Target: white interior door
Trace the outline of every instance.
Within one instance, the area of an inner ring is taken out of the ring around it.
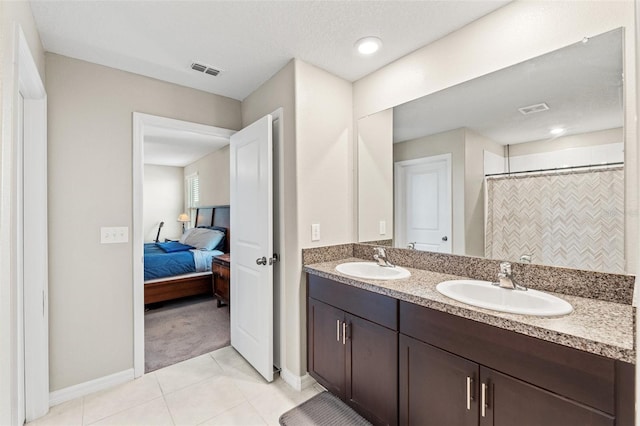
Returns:
[[[231,188],[230,192],[231,210],[230,224],[231,234],[230,248],[232,257],[231,266],[231,345],[268,381],[273,381],[273,275],[272,258],[273,254],[272,131],[272,116],[268,115],[231,136],[230,153]]]
[[[420,250],[447,253],[452,253],[451,222],[452,213],[451,196],[451,158],[450,154],[435,156],[395,163],[396,199],[396,233],[398,240],[398,246],[405,247],[411,244],[415,249]]]

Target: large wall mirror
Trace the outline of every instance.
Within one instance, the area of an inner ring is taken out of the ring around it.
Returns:
[[[619,273],[625,272],[623,49],[623,29],[616,29],[521,63],[358,120],[358,241],[407,248]]]

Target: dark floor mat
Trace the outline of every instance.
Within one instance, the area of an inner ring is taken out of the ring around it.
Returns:
[[[296,407],[288,411],[281,416],[279,420],[280,425],[287,426],[342,426],[346,425],[355,426],[371,426],[371,423],[362,417],[337,397],[328,392],[322,392]]]

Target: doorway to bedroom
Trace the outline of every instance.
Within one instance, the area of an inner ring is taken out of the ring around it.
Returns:
[[[134,259],[145,259],[139,264],[134,260],[134,286],[135,372],[136,376],[201,355],[229,345],[229,307],[218,303],[213,296],[211,266],[213,257],[229,252],[227,236],[229,222],[223,218],[229,212],[229,138],[235,131],[144,114],[134,113],[134,226],[133,231]],[[207,206],[220,206],[212,210]]]

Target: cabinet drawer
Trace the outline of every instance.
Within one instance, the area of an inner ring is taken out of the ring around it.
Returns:
[[[398,330],[398,301],[393,298],[354,287],[321,277],[313,275],[308,275],[308,296],[373,322],[394,330]]]
[[[213,273],[218,276],[226,280],[228,280],[230,276],[230,271],[228,266],[226,265],[222,265],[214,263],[213,266]]]
[[[230,299],[229,284],[228,279],[222,278],[217,276],[214,280],[214,294],[223,298],[228,301]]]
[[[220,276],[221,270],[222,269],[221,265],[215,262],[213,262],[212,265],[212,274],[215,276]]]
[[[615,414],[615,384],[616,364],[614,360],[477,322],[406,302],[400,302],[400,332],[442,349],[540,387],[567,397],[610,414]]]

